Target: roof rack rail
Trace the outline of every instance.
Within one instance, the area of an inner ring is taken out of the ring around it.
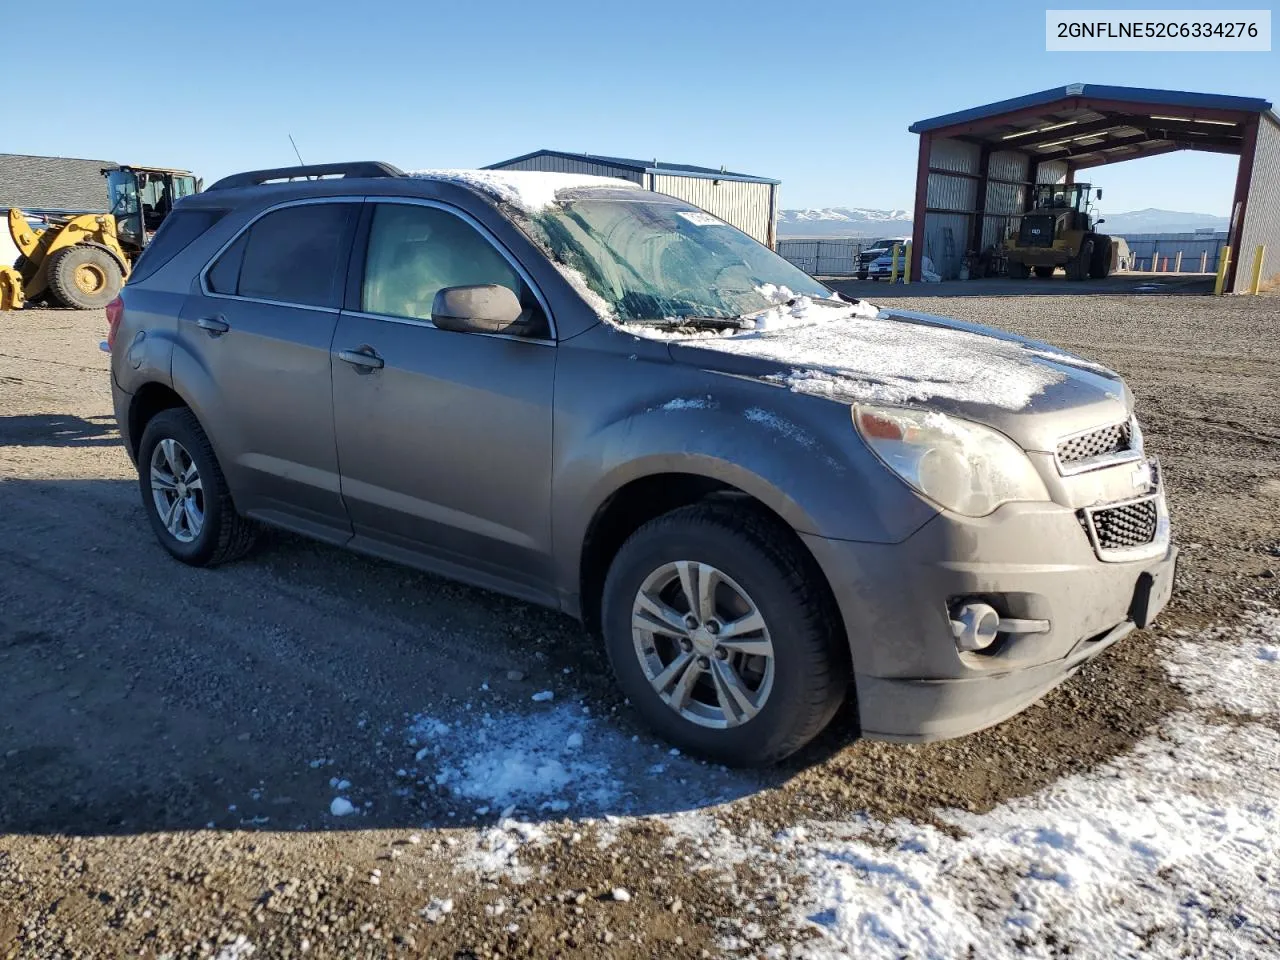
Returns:
[[[344,178],[375,178],[404,176],[403,171],[387,163],[376,161],[356,161],[324,164],[295,166],[244,172],[225,177],[206,188],[205,192],[239,187],[260,185],[269,181],[333,176],[340,175]]]

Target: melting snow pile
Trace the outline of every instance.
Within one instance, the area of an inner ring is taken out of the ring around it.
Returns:
[[[631,188],[639,189],[638,185],[622,179],[574,174],[530,171],[433,169],[410,171],[409,176],[448,181],[482,191],[496,200],[512,205],[527,214],[534,214],[551,206],[557,201],[557,191],[586,187]]]
[[[748,855],[775,862],[780,872],[807,877],[810,889],[800,917],[823,934],[801,952],[809,957],[983,957],[1168,955],[1274,957],[1280,944],[1280,698],[1280,613],[1262,611],[1228,642],[1201,637],[1172,645],[1172,672],[1201,709],[1223,708],[1270,719],[1271,723],[1232,724],[1196,714],[1177,714],[1127,756],[982,815],[943,810],[938,817],[957,828],[959,837],[927,825],[866,822],[798,828],[755,846]]]
[[[428,716],[415,717],[410,729],[411,744],[423,744],[416,754],[421,774],[448,790],[454,797],[497,809],[516,806],[530,810],[563,811],[572,806],[602,807],[617,803],[623,788],[607,757],[598,750],[583,751],[583,744],[601,739],[594,722],[578,708],[565,705],[531,715],[487,712],[449,724]]]

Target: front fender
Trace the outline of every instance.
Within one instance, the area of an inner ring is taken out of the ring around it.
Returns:
[[[675,364],[648,345],[639,345],[629,357],[593,350],[564,349],[557,373],[555,463],[552,515],[556,562],[562,583],[576,583],[582,548],[593,518],[606,501],[633,480],[665,474],[690,474],[732,485],[760,501],[797,531],[830,538],[883,543],[901,542],[937,513],[881,465],[856,435],[848,405],[801,394],[751,378]],[[618,391],[619,382],[644,388]]]

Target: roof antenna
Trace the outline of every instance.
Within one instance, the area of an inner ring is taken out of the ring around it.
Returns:
[[[291,134],[287,134],[288,137],[298,159],[300,165],[305,166],[305,162],[302,157],[294,139]]]

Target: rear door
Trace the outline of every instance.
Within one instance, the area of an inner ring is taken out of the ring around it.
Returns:
[[[340,493],[332,407],[330,354],[360,202],[348,199],[297,202],[277,207],[258,217],[223,250],[202,274],[199,293],[188,299],[180,319],[173,381],[192,384],[196,410],[212,439],[240,511],[327,539],[346,540],[351,533]]]
[[[477,222],[459,210],[431,201],[382,201],[369,203],[353,263],[354,306],[341,315],[333,345],[333,400],[343,496],[360,546],[398,559],[431,558],[426,565],[469,580],[544,601],[551,592],[549,559],[552,403],[556,350],[546,306],[516,263]],[[526,336],[461,333],[438,329],[429,320],[435,294],[442,287],[496,282],[514,290],[526,309],[529,326]]]

